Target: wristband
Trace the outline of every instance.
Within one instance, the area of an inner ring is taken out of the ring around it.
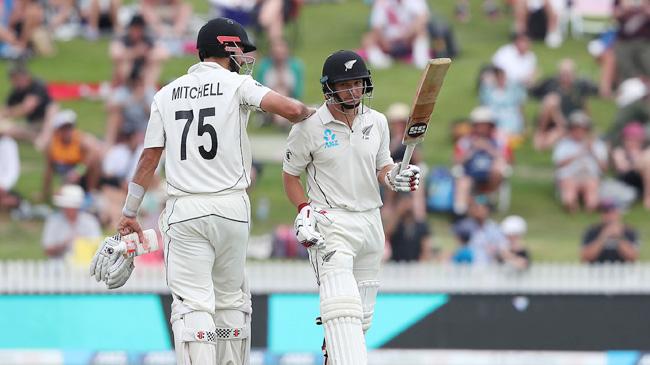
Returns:
[[[134,182],[130,182],[128,186],[128,191],[127,196],[122,212],[123,215],[127,217],[132,218],[136,217],[140,206],[142,202],[145,192],[144,187]]]
[[[304,202],[304,203],[299,204],[297,208],[299,213],[301,212],[302,208],[306,207],[304,206],[309,206],[309,203]]]

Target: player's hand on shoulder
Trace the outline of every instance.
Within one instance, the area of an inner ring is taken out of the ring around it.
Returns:
[[[385,175],[385,182],[388,187],[397,192],[409,192],[417,190],[419,188],[420,180],[420,168],[415,165],[408,165],[408,167],[402,171],[400,171],[400,164],[395,164],[393,168]]]
[[[327,213],[325,210],[317,210],[308,204],[304,204],[300,208],[299,212],[294,222],[294,226],[298,242],[306,248],[316,247],[321,248],[325,248],[325,241],[323,236],[316,229],[318,224],[326,226],[331,225],[334,221]]]

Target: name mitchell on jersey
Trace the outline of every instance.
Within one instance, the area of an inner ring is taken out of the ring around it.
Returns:
[[[207,96],[216,96],[223,95],[220,90],[220,83],[216,83],[216,93],[214,89],[215,84],[209,83],[203,85],[200,87],[180,86],[173,89],[172,92],[172,101],[181,98],[187,99],[188,97],[192,99],[196,99],[201,98]]]

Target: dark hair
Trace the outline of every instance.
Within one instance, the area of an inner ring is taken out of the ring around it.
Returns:
[[[19,75],[30,75],[30,72],[27,67],[23,62],[16,62],[10,67],[8,71],[8,75],[11,77]]]
[[[139,14],[135,14],[131,19],[128,25],[128,28],[134,27],[135,26],[144,27],[146,26],[146,22],[143,16]]]

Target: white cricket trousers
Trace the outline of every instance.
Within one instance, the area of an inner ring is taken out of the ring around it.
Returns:
[[[165,259],[166,278],[173,297],[171,322],[188,312],[199,311],[206,312],[214,315],[215,311],[224,310],[241,309],[249,299],[242,289],[245,280],[245,268],[246,254],[249,235],[250,203],[246,192],[238,192],[229,195],[217,196],[195,195],[169,199],[160,219],[160,229],[163,234]]]
[[[320,306],[321,319],[324,329],[328,360],[328,364],[337,365],[367,365],[366,345],[364,335],[371,325],[379,285],[378,276],[384,248],[384,234],[379,208],[363,212],[354,212],[335,210],[327,212],[334,221],[332,225],[316,227],[324,236],[325,248],[310,248],[310,258],[319,282]]]

